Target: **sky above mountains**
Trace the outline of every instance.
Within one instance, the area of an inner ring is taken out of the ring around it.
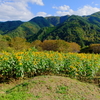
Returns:
[[[73,15],[78,15],[82,16],[85,15],[89,15],[96,12],[100,11],[100,0],[0,0],[0,21],[5,21],[18,20],[27,21],[33,18],[33,17],[40,16],[46,17],[47,16],[58,16],[71,15],[75,14]]]

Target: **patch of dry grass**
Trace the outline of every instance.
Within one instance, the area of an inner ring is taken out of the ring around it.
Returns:
[[[24,100],[100,100],[100,88],[95,85],[87,83],[84,83],[77,80],[68,78],[69,77],[55,76],[38,76],[36,77],[35,77],[31,79],[21,81],[21,80],[19,81],[15,81],[8,84],[1,84],[2,88],[0,86],[1,91],[0,92],[2,95],[0,95],[0,96],[4,95],[5,98],[8,94],[9,94],[16,91],[16,90],[20,92],[19,93],[24,91],[27,93],[24,95],[31,94],[31,96],[30,97],[26,97],[26,99]],[[5,94],[5,91],[11,91],[7,94]],[[3,99],[6,100],[10,100],[9,98],[7,99]],[[19,90],[17,89],[18,87],[19,89]],[[11,100],[13,100],[12,98]],[[4,92],[3,90],[4,89]]]

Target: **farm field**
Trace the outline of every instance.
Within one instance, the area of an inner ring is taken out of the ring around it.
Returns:
[[[10,53],[6,52],[2,52],[0,55],[0,73],[1,77],[10,78],[27,77],[35,76],[39,75],[48,74],[57,74],[62,75],[62,74],[69,77],[73,78],[77,78],[81,79],[82,78],[91,79],[93,78],[99,73],[100,69],[100,55],[98,54],[87,54],[79,53],[81,54],[75,53],[62,53],[50,51],[51,52],[37,52],[30,50],[29,51],[17,52]]]

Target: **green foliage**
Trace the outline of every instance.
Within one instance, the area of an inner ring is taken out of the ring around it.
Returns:
[[[40,27],[42,28],[43,27],[50,27],[51,26],[50,22],[43,17],[36,17],[32,19],[31,18],[30,22],[34,22],[35,23]]]
[[[26,39],[24,38],[16,37],[12,39],[9,44],[10,46],[11,47],[15,50],[26,50],[30,47],[30,43],[26,42]]]
[[[5,34],[10,36],[13,37],[19,37],[26,38],[28,42],[31,42],[38,39],[42,41],[50,39],[59,39],[64,40],[70,42],[74,42],[78,43],[82,47],[95,43],[99,43],[100,37],[100,18],[100,12],[98,12],[88,16],[75,16],[77,15],[67,16],[69,15],[58,17],[60,16],[53,17],[55,16],[47,17],[36,17],[27,22],[15,21],[0,22],[0,34],[5,35]]]
[[[46,17],[46,18],[51,24],[55,26],[59,24],[60,22],[60,17],[56,17],[52,16],[50,17]]]
[[[41,45],[41,46],[43,50],[53,51],[64,52],[68,52],[69,45],[66,41],[62,40],[47,40],[43,41],[43,43]]]
[[[92,52],[89,47],[90,46],[86,46],[82,48],[81,47],[80,53],[92,53]]]
[[[41,38],[44,39],[42,40],[47,39],[51,36],[54,37],[51,39],[56,39],[58,37],[60,39],[65,40],[69,42],[76,42],[80,44],[82,46],[86,45],[85,44],[84,40],[86,40],[87,39],[87,40],[88,42],[88,38],[85,37],[87,36],[88,33],[85,32],[88,31],[90,26],[87,22],[88,21],[84,20],[84,18],[77,16],[72,16],[70,17],[66,20],[66,21],[55,28],[53,29],[55,30],[50,31],[49,34],[45,34],[45,37]],[[45,33],[48,33],[48,28],[46,32],[45,30]],[[41,34],[38,36],[39,37]]]
[[[43,43],[39,40],[36,40],[31,43],[31,47],[34,48],[34,46],[37,50],[41,51],[42,49],[41,44]]]
[[[80,52],[80,48],[81,50],[80,45],[76,44],[78,43],[72,42],[70,43],[69,44],[69,52]]]
[[[46,17],[46,18],[52,25],[56,26],[62,23],[67,20],[67,18],[70,16],[68,15],[59,17],[58,16],[54,17],[55,16]]]
[[[100,22],[99,24],[100,20],[100,12],[96,12],[98,13],[95,13],[91,15],[87,16],[87,18],[91,24],[95,24],[95,25],[100,27]]]
[[[68,89],[68,87],[66,86],[59,86],[58,85],[57,90],[56,92],[62,94],[66,94]]]
[[[17,28],[16,29],[9,32],[8,35],[12,37],[18,37],[27,38],[37,33],[40,28],[37,24],[28,22],[26,22],[22,24]]]
[[[11,37],[10,37],[6,35],[2,36],[4,35],[0,35],[0,51],[5,50],[6,51],[10,49],[9,46],[9,42],[11,41]]]
[[[88,45],[92,43],[98,43],[100,39],[100,33],[99,35],[100,30],[99,25],[97,23],[99,23],[100,18],[98,17],[99,13],[100,12],[98,12],[94,14],[89,16],[84,17],[72,15],[73,16],[67,16],[67,17],[65,16],[65,19],[63,23],[61,23],[60,22],[59,19],[61,18],[57,17],[48,17],[46,18],[50,21],[53,21],[50,19],[54,19],[59,21],[56,22],[55,20],[55,24],[56,23],[60,23],[60,24],[59,25],[52,28],[51,27],[47,28],[43,28],[38,32],[36,37],[40,40],[42,40],[42,41],[46,39],[60,39],[65,40],[69,42],[75,42],[82,46],[83,48],[86,45]],[[91,17],[92,19],[92,16],[96,16],[94,18],[96,21],[96,24],[94,24],[93,19],[90,20]],[[63,19],[64,17],[62,17],[62,21]]]
[[[37,40],[41,40],[42,41],[46,39],[47,33],[49,35],[51,31],[52,33],[52,29],[53,31],[55,27],[43,27],[45,28],[41,28],[38,32],[38,33],[31,36],[27,39],[30,43],[31,42]],[[53,39],[49,37],[48,39]]]
[[[96,75],[100,69],[100,55],[96,54],[86,54],[68,53],[50,52],[38,52],[30,50],[29,51],[19,52],[15,52],[11,53],[3,52],[0,54],[0,77],[5,78],[10,78],[25,77],[29,77],[39,75],[47,74],[51,73],[54,74],[58,74],[62,75],[62,74],[73,78],[84,79],[93,79]]]
[[[34,47],[40,51],[44,50],[51,51],[65,52],[80,52],[80,47],[77,43],[73,42],[69,43],[71,42],[67,42],[63,40],[44,40],[42,43],[40,40],[36,40],[31,43],[31,47]]]
[[[17,85],[14,87],[10,89],[6,90],[6,96],[5,94],[1,96],[0,94],[0,100],[21,100],[24,99],[22,100],[27,100],[28,98],[33,97],[31,94],[27,93],[28,89],[27,88],[29,84],[30,83],[24,83]],[[36,97],[34,97],[34,98],[35,98]]]
[[[90,44],[90,45],[83,48],[82,48],[80,52],[89,53],[100,53],[100,44]]]
[[[13,30],[23,23],[24,22],[18,21],[8,21],[6,22],[0,22],[0,34],[6,34],[10,31]]]
[[[92,53],[100,53],[100,44],[92,44],[89,46],[89,50],[90,49]]]
[[[0,35],[0,51],[4,51],[2,50],[6,51],[11,52],[15,50],[15,51],[18,50],[26,50],[31,47],[30,43],[25,41],[27,40],[24,38],[17,37],[13,38],[9,37],[11,36],[4,35]]]

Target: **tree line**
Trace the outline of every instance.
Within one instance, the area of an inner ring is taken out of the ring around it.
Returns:
[[[28,50],[30,48],[34,48],[39,51],[51,51],[66,52],[81,52],[96,53],[100,53],[100,44],[90,44],[90,45],[86,47],[81,49],[80,45],[74,42],[68,42],[64,40],[43,40],[45,41],[36,40],[32,42],[26,42],[28,41],[24,38],[18,37],[11,38],[10,36],[4,35],[0,35],[0,51],[4,50],[5,51],[10,51],[8,52],[13,51],[17,51]]]

